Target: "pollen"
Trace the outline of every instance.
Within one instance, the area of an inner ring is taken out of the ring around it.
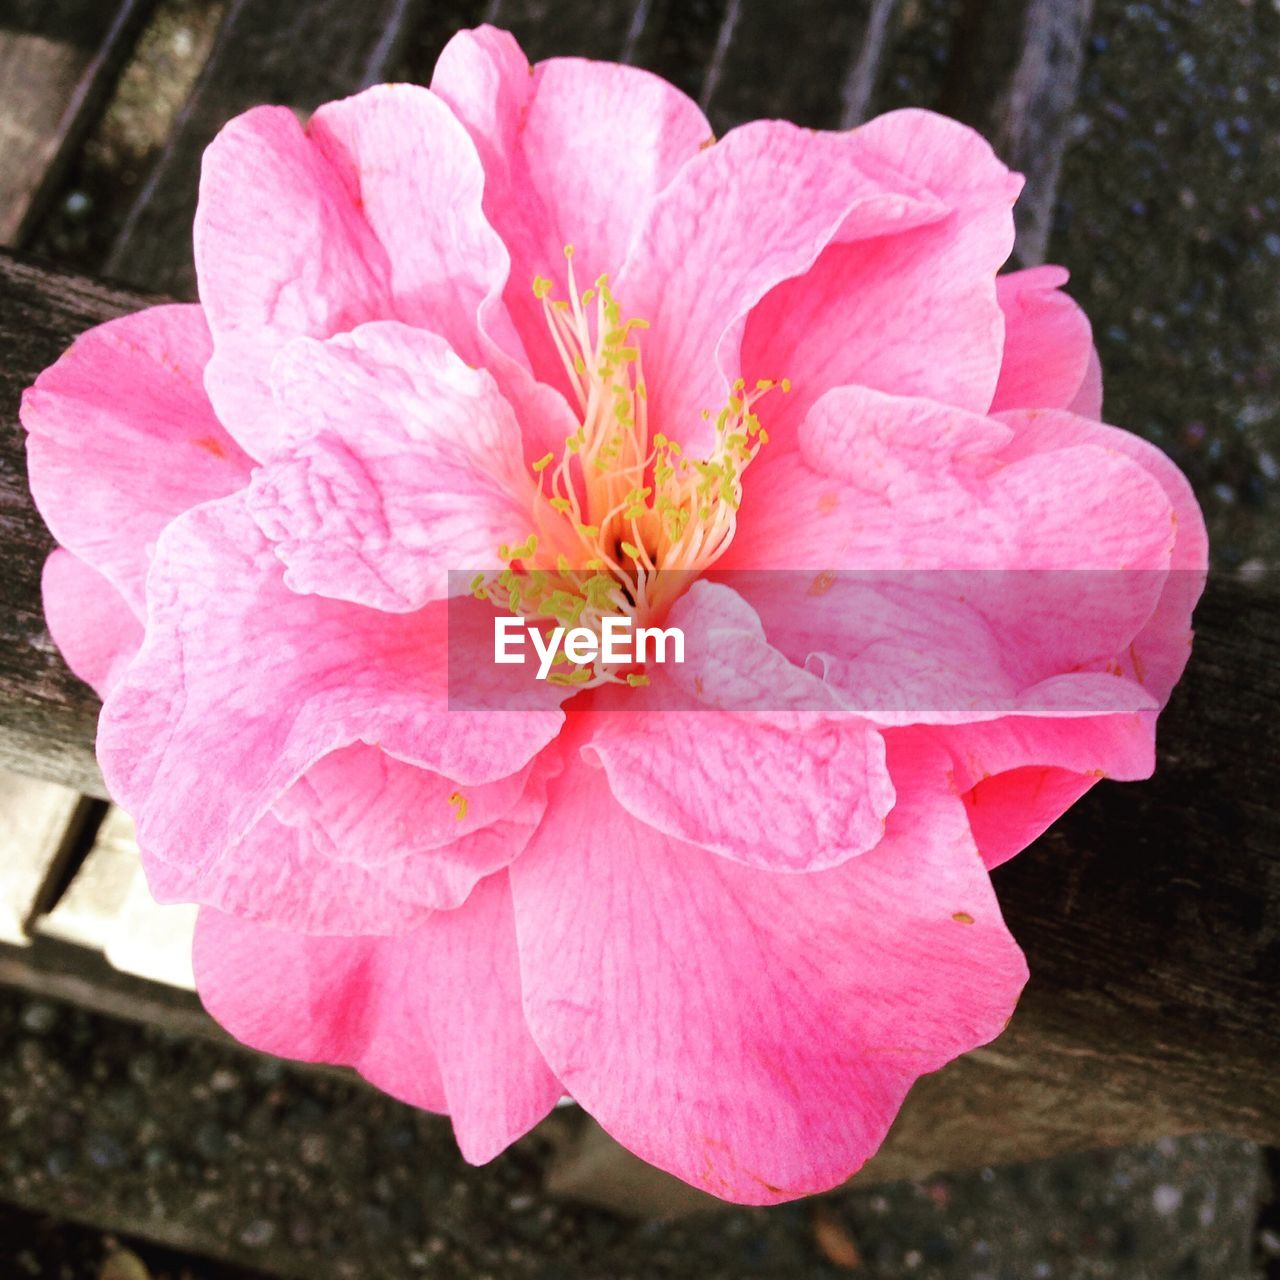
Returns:
[[[652,424],[643,367],[644,318],[625,315],[604,274],[581,292],[575,279],[573,246],[564,247],[568,297],[556,297],[552,280],[536,275],[532,285],[563,367],[580,425],[566,437],[560,455],[548,454],[530,465],[536,481],[532,531],[525,543],[498,549],[507,569],[473,582],[472,593],[529,618],[597,627],[606,615],[626,614],[640,626],[663,615],[685,583],[721,558],[734,536],[743,496],[743,476],[769,438],[755,407],[770,392],[791,390],[788,379],[736,380],[719,411],[703,410],[700,420],[686,425],[711,436],[698,456],[679,443],[680,423]],[[645,678],[601,670],[562,673],[561,684],[646,683]]]

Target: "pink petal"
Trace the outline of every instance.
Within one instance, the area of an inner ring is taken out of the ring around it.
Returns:
[[[1091,348],[1089,361],[1083,381],[1074,399],[1067,407],[1072,412],[1080,416],[1101,422],[1103,413],[1103,376],[1100,362],[1096,348]]]
[[[671,622],[685,630],[687,654],[671,704],[651,711],[623,709],[600,716],[584,753],[603,766],[613,795],[632,815],[663,833],[750,866],[773,871],[816,871],[834,866],[877,845],[894,800],[880,735],[866,722],[837,714],[774,714],[788,697],[780,686],[789,680],[823,686],[770,648],[756,615],[734,592],[723,586],[698,582],[672,612]],[[656,678],[665,686],[673,680],[661,667]],[[821,704],[805,699],[805,710]]]
[[[887,189],[920,189],[948,215],[870,240],[829,245],[811,270],[775,287],[750,316],[742,346],[742,366],[747,379],[789,377],[794,390],[787,396],[771,395],[758,409],[775,442],[783,447],[815,401],[833,387],[855,383],[887,392],[931,399],[981,413],[987,411],[997,384],[1004,343],[1004,323],[996,295],[995,273],[1011,251],[1013,239],[1011,208],[1022,181],[1003,166],[979,134],[928,111],[907,110],[884,115],[847,135],[854,161],[881,175]]]
[[[523,1017],[510,892],[505,875],[486,879],[459,910],[435,913],[412,934],[401,938],[326,939],[275,931],[208,910],[201,912],[194,957],[199,991],[210,1012],[234,1035],[257,1048],[288,1057],[353,1065],[376,1086],[409,1103],[450,1114],[464,1156],[477,1164],[490,1159],[539,1121],[563,1092],[531,1040]]]
[[[120,593],[102,575],[69,552],[57,548],[47,558],[41,578],[45,617],[51,635],[71,670],[103,697],[114,686],[142,643],[143,628]]]
[[[287,342],[298,335],[324,339],[375,319],[400,319],[443,335],[466,360],[491,369],[533,433],[568,424],[568,410],[559,396],[539,389],[524,367],[520,344],[499,301],[508,272],[508,255],[481,211],[483,174],[473,143],[442,101],[420,86],[381,86],[319,109],[305,131],[285,108],[257,108],[229,122],[206,151],[195,229],[196,260],[201,294],[217,349],[206,378],[210,394],[233,433],[256,458],[269,457],[276,445],[276,428],[268,384],[271,361]]]
[[[652,832],[614,803],[602,774],[582,766],[563,778],[535,844],[511,869],[527,1016],[535,1039],[569,1092],[617,1139],[643,1158],[720,1197],[747,1203],[771,1203],[831,1188],[849,1176],[876,1150],[913,1080],[1000,1033],[1026,977],[1025,963],[1006,931],[957,799],[946,790],[941,758],[918,752],[901,759],[889,758],[899,797],[881,846],[830,871],[788,877],[744,867]]]
[[[761,121],[733,130],[721,142],[691,160],[656,201],[630,248],[615,289],[625,312],[648,320],[643,353],[650,418],[688,443],[703,410],[718,411],[738,374],[743,319],[776,284],[807,272],[831,242],[881,235],[935,221],[944,211],[919,184],[898,174],[864,146],[859,134],[820,134],[778,121]],[[743,362],[759,377],[776,377],[791,370],[747,362],[744,350]]]
[[[1169,506],[1172,540],[1168,573],[1156,607],[1129,650],[1117,656],[1121,672],[1140,683],[1163,705],[1183,672],[1190,653],[1192,611],[1203,590],[1208,560],[1208,541],[1203,516],[1187,479],[1161,450],[1132,434],[1070,413],[1016,413],[1003,415],[1003,420],[1015,430],[1014,440],[1003,453],[1009,460],[1029,458],[1044,450],[1066,446],[1104,448],[1140,467],[1160,487]]]
[[[1076,303],[1059,289],[1069,279],[1065,269],[1047,266],[1000,276],[997,281],[998,298],[1005,317],[1005,347],[999,382],[990,411],[995,412],[1019,408],[1069,408],[1084,386],[1093,354],[1091,324]]]
[[[200,307],[171,305],[152,308],[105,323],[83,334],[24,394],[20,414],[26,429],[30,483],[38,507],[58,542],[106,577],[141,618],[149,548],[168,522],[195,505],[231,493],[247,484],[250,463],[217,420],[201,385],[212,346]]]
[[[271,374],[280,418],[279,440],[294,444],[288,452],[255,472],[247,506],[286,566],[284,582],[291,589],[394,611],[413,611],[448,594],[448,572],[493,567],[501,544],[519,544],[531,531],[532,484],[523,466],[519,424],[488,373],[469,367],[436,335],[397,323],[372,323],[324,343],[299,338],[282,351]]]
[[[293,595],[283,584],[281,566],[238,496],[198,508],[170,526],[160,540],[148,587],[148,630],[143,650],[106,702],[97,748],[111,794],[136,818],[141,845],[167,861],[203,864],[239,841],[289,787],[323,756],[357,741],[375,743],[399,759],[450,776],[463,786],[481,784],[517,771],[556,735],[562,716],[556,709],[465,714],[447,709],[447,606],[441,603],[414,614],[387,614],[317,597]]]
[[[485,168],[485,213],[512,255],[506,301],[541,379],[566,389],[567,385],[540,306],[530,289],[537,274],[560,282],[557,295],[564,296],[565,245],[575,246],[574,271],[581,289],[621,267],[633,236],[652,203],[688,159],[711,140],[712,130],[695,103],[660,77],[626,65],[557,58],[531,68],[513,36],[486,26],[456,34],[440,55],[431,88],[446,101],[470,132]]]

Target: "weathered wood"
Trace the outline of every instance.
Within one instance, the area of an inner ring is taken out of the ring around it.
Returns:
[[[91,795],[106,796],[91,747],[99,705],[94,693],[69,673],[45,629],[40,594],[40,573],[52,541],[32,503],[26,481],[24,440],[17,414],[22,391],[42,368],[53,362],[77,334],[96,323],[147,304],[146,297],[112,289],[78,277],[40,271],[0,256],[0,425],[0,767],[65,783]]]
[[[1016,256],[1024,266],[1045,261],[1063,158],[1068,145],[1094,0],[969,0],[940,107],[980,129],[1010,166],[1026,175],[1027,185],[1014,211],[1017,230]]]
[[[72,791],[55,783],[19,776],[0,769],[0,942],[19,946],[28,944],[30,926],[59,876],[85,822],[89,803]]]
[[[491,0],[484,20],[512,32],[531,61],[557,56],[574,56],[610,60],[634,61],[654,18],[654,0]]]
[[[152,0],[8,0],[0,17],[0,175],[0,245],[21,246],[43,212],[65,166],[102,100]]]
[[[781,0],[729,0],[704,83],[700,102],[717,134],[748,120],[759,118],[786,118],[814,128],[849,128],[864,119],[877,83],[888,25],[899,0],[859,0],[830,8],[821,21],[815,21],[812,11]]]
[[[232,0],[206,64],[161,153],[132,206],[106,264],[106,275],[126,283],[189,298],[195,293],[190,234],[197,198],[200,161],[205,147],[228,119],[261,102],[284,104],[304,112],[385,78],[426,0],[368,0],[357,6],[345,0]]]

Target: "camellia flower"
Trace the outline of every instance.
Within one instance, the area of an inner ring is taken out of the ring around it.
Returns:
[[[206,152],[195,232],[200,305],[161,306],[95,328],[40,377],[23,402],[33,493],[59,544],[44,574],[48,625],[71,666],[105,696],[97,749],[110,792],[133,816],[155,896],[202,903],[194,961],[205,1005],[240,1040],[287,1057],[351,1064],[388,1094],[450,1116],[467,1159],[487,1161],[569,1095],[642,1158],[735,1202],[770,1203],[835,1186],[874,1153],[914,1079],[1001,1032],[1027,975],[987,876],[1100,778],[1140,779],[1153,769],[1154,720],[1182,669],[1207,552],[1188,485],[1162,453],[1099,420],[1101,388],[1088,325],[1051,266],[1003,276],[1019,182],[972,131],[924,111],[897,112],[842,134],[759,121],[716,140],[694,103],[636,68],[564,58],[530,68],[512,37],[485,27],[452,40],[429,88],[387,85],[320,108],[304,128],[288,109],[260,107],[230,122]],[[692,652],[682,666],[572,665],[515,693],[483,655],[497,611],[597,625],[611,609],[684,627]]]

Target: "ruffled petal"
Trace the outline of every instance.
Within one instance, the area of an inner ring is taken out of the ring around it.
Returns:
[[[805,274],[832,242],[858,241],[936,222],[946,210],[919,184],[891,169],[860,140],[861,131],[845,134],[816,133],[781,121],[760,121],[731,131],[723,140],[685,165],[657,200],[631,246],[614,290],[625,313],[650,323],[642,344],[649,417],[688,446],[701,427],[703,411],[717,412],[745,361],[754,377],[775,378],[792,372],[769,357],[751,362],[738,357],[746,315],[779,283]],[[786,199],[762,198],[764,193],[786,192]],[[841,333],[845,342],[856,326]]]
[[[202,376],[212,348],[200,307],[167,304],[114,320],[86,332],[24,394],[19,415],[26,430],[30,485],[39,510],[58,542],[100,573],[119,591],[139,618],[143,612],[143,590],[151,546],[169,521],[200,503],[232,493],[247,484],[250,462],[219,423],[202,388]]]
[[[790,877],[747,868],[652,831],[615,803],[602,773],[584,765],[563,776],[535,842],[511,871],[527,1016],[535,1039],[567,1089],[612,1135],[644,1159],[717,1196],[745,1203],[771,1203],[828,1189],[851,1175],[876,1150],[913,1080],[1000,1032],[1026,978],[1025,962],[1005,928],[958,799],[946,789],[944,756],[921,749],[889,763],[900,794],[881,846],[830,871]]]
[[[687,656],[678,668],[657,668],[656,680],[671,690],[659,709],[639,711],[624,703],[613,713],[601,714],[584,752],[603,766],[613,795],[632,815],[667,835],[750,866],[773,871],[818,871],[834,866],[873,847],[881,839],[894,796],[880,735],[870,723],[839,713],[833,703],[820,715],[822,682],[788,662],[768,644],[757,616],[729,587],[698,582],[672,612],[670,621],[684,631]],[[787,685],[808,682],[812,690],[794,689],[800,712],[787,711]]]
[[[1070,278],[1064,268],[1045,266],[999,276],[997,283],[998,298],[1005,318],[1005,343],[1000,378],[990,412],[994,413],[1013,409],[1070,408],[1083,390],[1094,353],[1091,325],[1081,308],[1060,289]]]
[[[165,860],[201,866],[238,842],[298,778],[330,752],[363,740],[402,760],[450,777],[463,786],[486,783],[520,770],[557,733],[563,717],[556,707],[466,714],[447,707],[447,606],[443,602],[413,614],[388,614],[288,591],[276,556],[237,496],[199,508],[170,526],[160,540],[149,582],[147,638],[139,655],[105,703],[97,751],[111,794],[137,821],[140,844]]]
[[[473,137],[485,169],[484,211],[512,255],[506,302],[540,378],[567,391],[562,365],[531,287],[535,277],[564,278],[564,246],[573,245],[575,274],[582,288],[621,267],[633,236],[653,201],[687,160],[712,140],[712,131],[697,105],[663,79],[634,67],[569,58],[548,60],[531,67],[511,34],[486,26],[457,34],[440,54],[431,89],[448,103]]]
[[[290,589],[393,611],[414,611],[449,594],[449,572],[492,568],[502,544],[520,544],[531,530],[532,485],[522,463],[520,427],[489,373],[469,367],[439,336],[396,323],[370,323],[326,342],[298,338],[280,353],[271,375],[281,420],[277,439],[290,447],[255,472],[247,506],[286,567],[284,582]]]
[[[976,132],[925,111],[907,110],[881,116],[847,135],[850,155],[891,190],[915,190],[943,211],[926,222],[869,239],[830,244],[810,270],[772,290],[749,317],[742,348],[742,369],[747,379],[789,377],[794,388],[789,396],[771,396],[758,410],[781,454],[810,407],[832,387],[857,384],[900,395],[922,397],[984,414],[997,387],[1004,345],[1004,320],[996,295],[996,272],[1013,248],[1012,206],[1021,185]]]

